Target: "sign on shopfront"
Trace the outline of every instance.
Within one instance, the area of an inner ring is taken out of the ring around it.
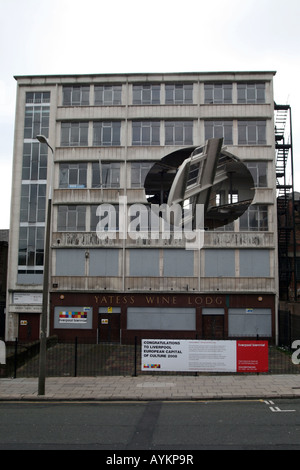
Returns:
[[[147,370],[193,372],[264,372],[268,371],[268,341],[218,340],[186,340],[146,339],[142,341],[142,353],[141,370]]]

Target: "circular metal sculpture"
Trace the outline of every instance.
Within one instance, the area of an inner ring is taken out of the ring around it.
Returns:
[[[174,205],[179,204],[183,207],[189,207],[192,220],[194,223],[197,205],[202,205],[204,213],[204,229],[212,229],[229,224],[241,216],[247,209],[254,199],[255,191],[253,178],[247,167],[235,156],[222,147],[223,139],[209,139],[203,147],[190,147],[171,153],[153,165],[145,180],[145,190],[147,199],[149,203]],[[174,221],[174,226],[182,222]]]

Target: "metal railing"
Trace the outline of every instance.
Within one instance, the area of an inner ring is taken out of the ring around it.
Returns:
[[[88,340],[76,338],[72,341],[60,341],[56,338],[52,338],[48,345],[46,357],[46,377],[110,376],[114,375],[125,376],[133,376],[149,374],[162,375],[201,375],[203,372],[166,372],[154,370],[147,371],[141,370],[141,343],[137,338],[134,345],[124,345],[117,343],[92,343]],[[39,342],[27,344],[16,341],[15,344],[11,344],[7,349],[8,358],[4,374],[2,370],[2,376],[17,378],[22,377],[38,377],[39,369]],[[263,374],[300,374],[300,365],[294,364],[292,358],[292,350],[269,345],[268,352],[268,371]]]

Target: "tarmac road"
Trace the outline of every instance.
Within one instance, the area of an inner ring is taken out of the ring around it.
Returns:
[[[300,399],[293,399],[254,400],[188,401],[85,402],[66,402],[38,401],[0,402],[0,450],[102,450],[97,463],[115,463],[111,459],[122,458],[126,455],[136,459],[129,462],[131,466],[143,468],[150,463],[167,463],[152,460],[161,457],[177,455],[190,455],[192,460],[184,463],[195,463],[199,457],[196,450],[216,450],[220,449],[233,450],[300,450]],[[118,463],[125,463],[121,459]]]

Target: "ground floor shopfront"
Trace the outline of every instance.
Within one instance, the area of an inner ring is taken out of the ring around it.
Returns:
[[[265,338],[274,343],[276,335],[275,295],[265,294],[189,294],[133,293],[129,294],[97,293],[65,293],[52,293],[50,297],[50,335],[57,335],[60,340],[71,340],[76,337],[99,342],[120,342],[124,344],[133,344],[136,339],[156,338],[195,339],[223,339],[255,337]]]

